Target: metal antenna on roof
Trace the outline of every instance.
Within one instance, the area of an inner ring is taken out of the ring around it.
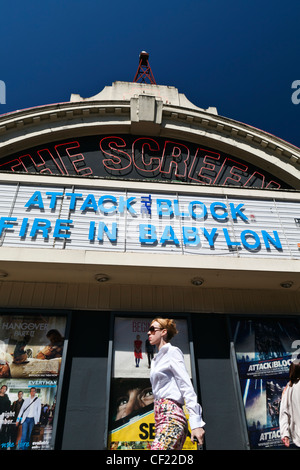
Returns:
[[[156,84],[151,68],[148,61],[149,55],[146,51],[142,51],[139,56],[139,64],[138,69],[135,75],[133,82],[140,82],[145,83],[147,79],[149,80],[151,84]]]

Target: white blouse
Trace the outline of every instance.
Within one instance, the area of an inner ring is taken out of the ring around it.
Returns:
[[[178,348],[168,343],[162,347],[154,358],[151,363],[150,381],[151,381],[153,395],[156,400],[163,398],[173,399],[182,405],[185,403],[189,416],[189,420],[191,429],[202,427],[206,424],[202,419],[202,408],[198,403],[196,394],[185,366],[183,352]]]
[[[289,437],[297,447],[300,447],[300,381],[291,387],[288,384],[283,391],[281,399],[280,408],[280,414],[279,418],[281,438],[285,437]]]

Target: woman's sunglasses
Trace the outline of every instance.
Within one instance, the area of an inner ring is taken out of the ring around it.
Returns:
[[[150,326],[148,331],[151,333],[153,333],[158,330],[162,330],[164,328],[157,328],[153,326]]]

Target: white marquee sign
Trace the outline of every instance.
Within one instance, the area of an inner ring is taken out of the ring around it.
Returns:
[[[62,186],[60,187],[2,184],[0,188],[1,199],[0,214],[0,236],[1,246],[35,247],[41,248],[97,250],[127,252],[173,253],[188,255],[215,255],[300,258],[300,202],[246,198],[242,199],[218,196],[184,195],[175,193],[139,192],[120,190],[100,190]]]

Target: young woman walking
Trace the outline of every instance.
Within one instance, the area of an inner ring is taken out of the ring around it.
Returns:
[[[148,333],[149,343],[158,347],[158,353],[151,362],[150,380],[154,397],[155,437],[151,447],[152,449],[163,450],[170,449],[181,450],[187,436],[188,427],[186,417],[183,410],[184,402],[189,414],[189,421],[191,429],[191,437],[192,441],[197,441],[201,445],[203,444],[205,423],[202,418],[202,409],[197,401],[197,397],[184,363],[184,357],[182,351],[178,348],[170,344],[170,340],[178,333],[174,320],[168,319],[157,318],[152,321]]]

